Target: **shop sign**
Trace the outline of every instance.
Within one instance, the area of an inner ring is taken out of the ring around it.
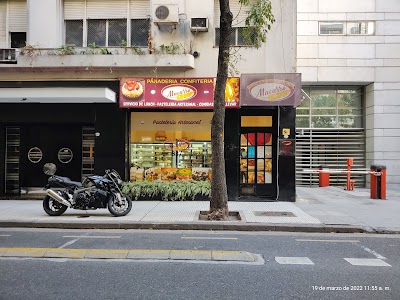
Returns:
[[[214,78],[126,78],[122,78],[120,82],[120,108],[153,108],[176,109],[208,109],[213,108],[215,80]],[[225,91],[226,97],[226,108],[239,108],[239,91],[240,85],[237,77],[228,78]]]
[[[241,82],[241,106],[298,106],[301,101],[301,74],[252,74],[250,75],[242,75]]]

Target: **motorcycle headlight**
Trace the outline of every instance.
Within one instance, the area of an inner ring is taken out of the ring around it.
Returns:
[[[123,182],[121,179],[117,179],[117,181],[118,185],[122,185],[122,181]]]

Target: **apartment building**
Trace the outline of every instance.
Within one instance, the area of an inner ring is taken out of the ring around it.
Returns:
[[[319,177],[301,171],[305,169],[316,168],[320,165],[325,165],[330,168],[346,168],[346,158],[354,158],[353,168],[364,168],[369,169],[371,165],[385,165],[387,169],[387,181],[388,187],[396,188],[400,181],[400,64],[400,0],[354,0],[350,1],[340,0],[333,1],[325,0],[297,0],[297,72],[302,74],[303,89],[311,96],[311,101],[305,100],[297,109],[297,145],[296,160],[298,185],[316,185]],[[353,175],[357,185],[362,186],[369,181],[369,176]],[[333,184],[344,185],[345,176],[330,176]]]
[[[185,0],[0,0],[0,195],[23,195],[34,188],[43,186],[47,178],[42,171],[44,164],[50,162],[57,164],[57,174],[79,180],[91,174],[102,174],[106,168],[113,168],[120,172],[126,180],[206,180],[210,178],[211,156],[210,150],[213,91],[217,68],[219,25],[219,5],[217,0],[191,1]],[[295,201],[295,107],[300,100],[301,77],[296,72],[296,1],[272,0],[275,21],[265,43],[259,50],[244,40],[243,31],[246,9],[236,1],[230,1],[234,18],[231,39],[233,73],[227,82],[226,119],[224,138],[229,200],[235,200],[247,197],[263,200]],[[257,91],[261,100],[252,97]]]

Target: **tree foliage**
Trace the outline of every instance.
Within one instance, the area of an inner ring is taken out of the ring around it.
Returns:
[[[255,4],[250,5],[250,0],[238,0],[242,5],[249,6],[250,10],[249,9],[248,15],[245,21],[246,28],[244,30],[245,38],[248,43],[253,42],[255,47],[258,49],[261,45],[261,44],[266,42],[266,36],[272,25],[275,21],[275,19],[272,13],[272,6],[270,0],[257,0]],[[255,35],[255,39],[253,38]]]

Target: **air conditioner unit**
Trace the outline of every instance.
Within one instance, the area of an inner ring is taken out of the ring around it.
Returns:
[[[16,63],[16,49],[0,49],[0,63]]]
[[[179,12],[178,5],[176,4],[158,4],[153,6],[153,22],[156,24],[175,24],[179,23]]]
[[[192,32],[204,32],[208,31],[208,18],[191,18],[190,28]]]

